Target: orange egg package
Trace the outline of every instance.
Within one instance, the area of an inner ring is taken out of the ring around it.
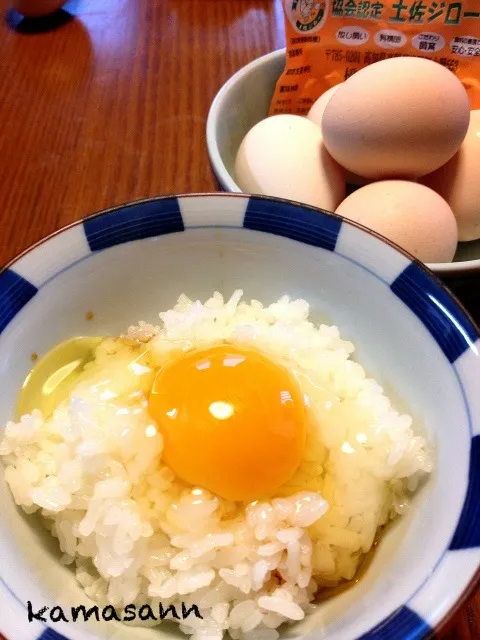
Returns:
[[[404,56],[422,57],[437,62],[451,70],[462,82],[468,93],[472,109],[480,109],[480,0],[382,0],[283,0],[285,19],[287,48],[286,67],[277,84],[271,104],[270,115],[286,113],[305,116],[316,99],[331,87],[344,81],[365,66],[389,58]]]

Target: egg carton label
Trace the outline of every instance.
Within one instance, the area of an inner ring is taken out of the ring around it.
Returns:
[[[458,36],[453,39],[450,44],[450,49],[454,54],[459,55],[465,57],[476,57],[480,56],[480,37],[476,37],[471,35],[465,36]]]
[[[377,31],[374,37],[375,44],[380,47],[384,49],[397,49],[403,47],[407,43],[407,38],[404,33],[397,30],[387,29],[382,29],[384,30]]]
[[[444,37],[437,33],[429,32],[422,32],[414,37],[412,40],[412,44],[418,51],[428,53],[435,53],[440,51],[445,48],[446,42]]]
[[[270,108],[270,115],[285,113],[306,115],[309,105],[331,87],[344,81],[365,66],[392,57],[407,56],[424,57],[444,66],[457,75],[467,89],[472,109],[480,109],[480,0],[382,0],[283,0],[287,45],[286,67],[276,86]]]

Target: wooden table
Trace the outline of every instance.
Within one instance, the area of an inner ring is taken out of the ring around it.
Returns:
[[[284,45],[283,15],[280,0],[82,0],[65,5],[73,19],[65,14],[57,28],[34,34],[28,24],[21,23],[16,30],[3,21],[0,27],[0,265],[6,262],[33,242],[88,213],[132,199],[161,194],[215,190],[205,147],[205,125],[209,106],[218,88],[232,73],[256,57]],[[480,636],[480,591],[461,609],[443,637],[452,640],[478,640]]]

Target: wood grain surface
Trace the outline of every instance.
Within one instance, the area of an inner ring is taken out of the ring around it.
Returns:
[[[53,30],[37,34],[14,31],[3,23],[0,27],[0,215],[1,232],[0,263],[5,262],[36,240],[85,214],[139,197],[173,193],[215,190],[205,147],[205,125],[209,106],[217,90],[235,71],[254,58],[284,45],[283,17],[280,4],[265,0],[87,0],[66,5],[77,17]]]
[[[66,5],[67,12],[41,23],[21,22],[10,12],[0,23],[0,265],[31,244],[62,226],[97,210],[140,197],[174,193],[215,190],[205,146],[205,125],[209,106],[218,88],[239,68],[256,57],[284,45],[283,15],[280,0],[73,0]],[[480,636],[480,593],[475,593],[459,611],[441,636],[449,640],[478,640]]]

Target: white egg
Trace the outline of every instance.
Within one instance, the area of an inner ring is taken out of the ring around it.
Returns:
[[[260,122],[251,129],[244,139],[238,151],[235,166],[235,179],[242,191],[285,198],[333,211],[345,196],[345,179],[343,170],[330,156],[323,143],[321,129],[307,118],[288,114],[273,116]]]

